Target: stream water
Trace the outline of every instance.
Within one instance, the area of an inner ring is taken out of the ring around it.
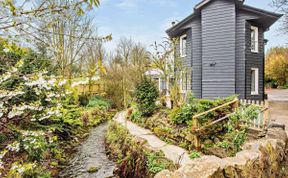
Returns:
[[[110,178],[114,177],[113,172],[116,164],[109,160],[106,154],[105,149],[104,137],[107,130],[108,124],[106,123],[101,125],[100,125],[92,130],[87,140],[80,146],[78,151],[73,159],[72,158],[67,167],[60,173],[60,177],[67,178]]]

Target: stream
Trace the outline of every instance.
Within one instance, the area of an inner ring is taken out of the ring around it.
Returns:
[[[67,178],[110,178],[114,177],[113,172],[115,167],[115,163],[109,160],[106,154],[105,149],[104,137],[108,127],[108,123],[104,123],[92,129],[88,138],[80,147],[79,145],[78,151],[73,159],[71,159],[67,167],[60,173],[60,177]]]

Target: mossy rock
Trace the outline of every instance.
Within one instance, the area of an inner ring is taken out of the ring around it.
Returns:
[[[212,147],[207,149],[208,154],[217,156],[217,157],[221,158],[225,158],[229,156],[230,156],[226,149],[217,147]]]
[[[101,167],[91,167],[86,171],[91,174],[94,173],[98,172],[100,168]]]

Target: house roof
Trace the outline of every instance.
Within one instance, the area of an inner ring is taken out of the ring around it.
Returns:
[[[284,15],[268,11],[250,6],[244,4],[244,1],[246,0],[234,0],[236,4],[236,7],[239,9],[263,16],[263,18],[261,19],[259,19],[259,24],[260,22],[263,26],[263,27],[267,29],[281,17]],[[166,29],[166,33],[170,36],[172,36],[176,34],[179,30],[193,19],[201,14],[201,9],[207,5],[214,0],[202,0],[200,3],[196,4],[194,8],[194,12],[190,15],[173,26],[167,30]]]
[[[195,5],[194,10],[197,10],[202,8],[214,0],[202,0],[201,2]],[[232,0],[235,2],[239,4],[243,4],[245,0]]]

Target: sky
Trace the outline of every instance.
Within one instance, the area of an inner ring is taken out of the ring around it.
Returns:
[[[101,0],[101,6],[91,13],[95,18],[94,22],[97,28],[98,34],[103,36],[112,33],[113,39],[112,41],[105,44],[106,49],[109,51],[114,51],[120,38],[126,37],[132,39],[136,42],[139,42],[146,46],[149,50],[150,47],[155,41],[160,42],[166,35],[165,30],[171,27],[171,21],[180,21],[192,13],[195,5],[201,1],[199,0]],[[268,32],[265,33],[265,38],[269,40],[266,49],[276,46],[283,46],[288,43],[288,39],[283,34],[280,29],[281,25],[281,20],[273,25]],[[245,4],[275,12],[275,8],[271,6],[272,0],[246,0]]]

